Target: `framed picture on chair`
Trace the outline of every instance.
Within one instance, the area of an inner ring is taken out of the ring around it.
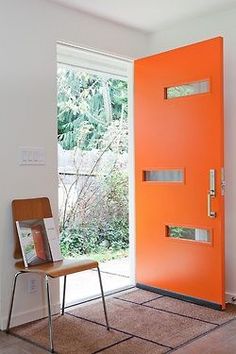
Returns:
[[[25,267],[60,260],[62,259],[60,251],[59,240],[58,234],[57,234],[53,218],[47,218],[43,219],[37,219],[16,221],[16,225],[18,234],[24,262]]]

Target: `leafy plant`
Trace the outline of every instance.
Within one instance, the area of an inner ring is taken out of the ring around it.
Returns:
[[[94,148],[102,148],[104,145],[104,136],[113,125],[117,128],[116,122],[122,118],[122,122],[127,119],[128,112],[127,105],[127,81],[112,79],[107,79],[102,76],[95,75],[59,66],[58,73],[58,103],[57,107],[58,125],[58,141],[64,149],[70,150],[77,147],[83,150],[90,150]],[[127,150],[127,144],[123,143],[119,148]]]

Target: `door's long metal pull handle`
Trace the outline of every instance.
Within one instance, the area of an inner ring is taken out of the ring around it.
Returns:
[[[211,189],[208,193],[207,199],[208,211],[208,217],[212,218],[216,218],[216,212],[212,211],[211,208],[211,199],[215,197],[215,194]]]

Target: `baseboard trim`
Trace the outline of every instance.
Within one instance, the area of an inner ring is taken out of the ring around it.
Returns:
[[[23,312],[21,312],[14,314],[14,309],[13,311],[11,323],[11,327],[13,327],[30,322],[44,318],[48,316],[47,307],[48,306],[45,306]],[[60,303],[57,303],[52,305],[52,315],[56,314],[60,312]],[[1,322],[1,329],[2,331],[6,329],[8,317],[4,317]]]
[[[158,294],[167,296],[186,301],[199,305],[211,308],[217,310],[222,310],[222,306],[219,304],[212,302],[211,302],[197,298],[196,298],[189,296],[184,295],[179,293],[172,292],[167,290],[149,286],[148,286],[144,284],[138,283],[137,282],[136,287],[141,289],[144,290],[150,291]]]

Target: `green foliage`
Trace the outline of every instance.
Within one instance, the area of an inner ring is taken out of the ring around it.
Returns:
[[[125,173],[116,169],[113,173],[112,173],[106,178],[104,187],[106,192],[106,208],[110,217],[114,217],[114,216],[118,219],[122,219],[128,222],[128,177],[127,173]]]
[[[171,227],[170,230],[170,236],[174,238],[191,239],[195,239],[195,229],[193,229],[182,227]]]
[[[69,227],[65,229],[61,232],[61,249],[64,256],[72,256],[77,255],[88,254],[92,252],[96,252],[98,248],[98,244],[99,236],[97,232],[97,226],[91,224],[86,227],[81,225],[78,227]]]
[[[58,141],[64,149],[70,150],[77,146],[82,150],[100,149],[103,145],[104,136],[110,128],[110,124],[116,126],[116,122],[121,119],[127,123],[128,108],[127,101],[127,82],[114,79],[105,79],[104,77],[90,74],[67,68],[59,67],[57,80],[58,82],[58,103],[57,107],[58,123]],[[124,148],[126,144],[121,145]]]
[[[128,257],[129,251],[128,253],[128,249],[115,251],[107,249],[104,249],[98,253],[92,253],[88,255],[90,258],[95,260],[99,262],[102,262],[111,260],[115,259]]]
[[[61,248],[63,256],[69,256],[76,257],[80,255],[95,253],[103,253],[108,251],[115,252],[113,251],[126,250],[128,247],[129,240],[128,233],[128,225],[127,221],[114,219],[104,228],[100,225],[95,224],[81,225],[76,228],[67,228],[61,232]]]
[[[114,250],[114,251],[127,249],[129,244],[129,227],[128,220],[122,219],[116,219],[114,218],[107,226],[104,231],[103,238],[106,242],[105,245],[108,245],[108,248]]]

